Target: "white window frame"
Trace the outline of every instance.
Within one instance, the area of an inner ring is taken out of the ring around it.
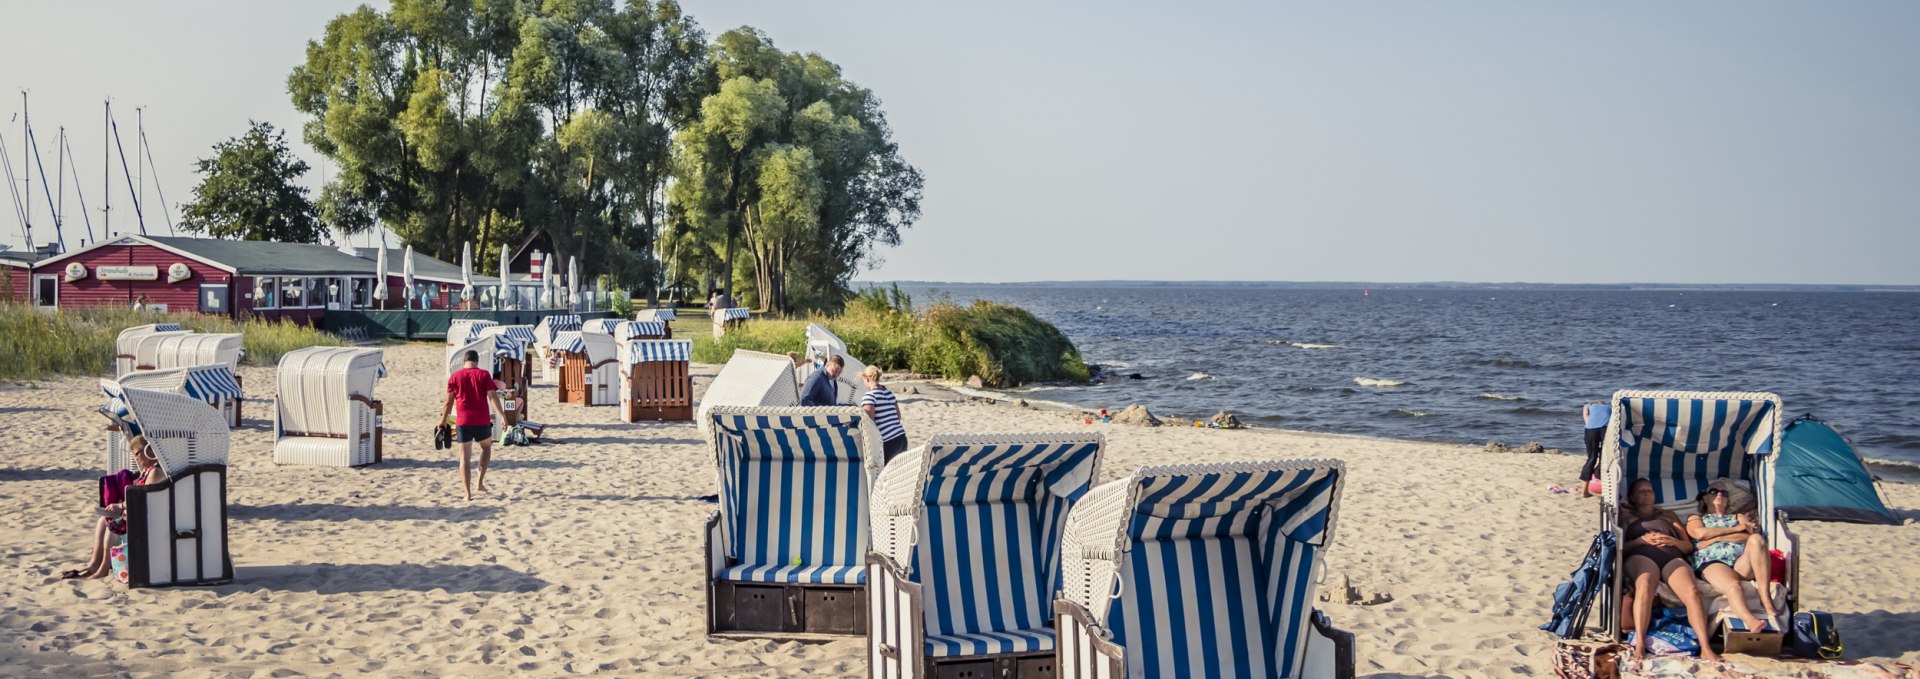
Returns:
[[[255,289],[262,292],[256,294],[250,306],[254,310],[272,310],[280,308],[280,304],[283,300],[278,277],[268,276],[254,276]],[[260,304],[262,296],[272,300],[272,304],[263,306]]]
[[[33,305],[37,308],[46,309],[54,309],[59,307],[58,303],[61,274],[36,274],[31,277],[31,284],[30,293]],[[39,293],[39,287],[42,280],[53,280],[53,293],[50,305],[42,304]]]

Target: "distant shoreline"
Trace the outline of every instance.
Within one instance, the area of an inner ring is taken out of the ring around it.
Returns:
[[[1840,284],[1693,284],[1659,283],[1585,284],[1458,282],[1416,282],[1412,283],[1277,281],[1160,281],[1126,280],[985,282],[900,280],[896,281],[855,281],[856,286],[899,285],[921,287],[1019,287],[1042,288],[1184,288],[1207,289],[1376,290],[1421,290],[1616,291],[1655,292],[1850,292],[1873,293],[1920,293],[1920,285]]]

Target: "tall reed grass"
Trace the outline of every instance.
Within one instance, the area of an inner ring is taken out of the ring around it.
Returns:
[[[756,319],[716,340],[703,333],[694,333],[694,361],[722,364],[737,348],[778,353],[805,352],[804,326],[809,322],[821,323],[847,343],[849,352],[866,363],[890,370],[904,370],[956,379],[979,376],[986,386],[1005,387],[1040,381],[1087,381],[1088,369],[1072,342],[1050,323],[1016,306],[979,301],[965,306],[941,300],[917,312],[910,297],[896,288],[869,288],[854,299],[840,315],[789,320]]]
[[[243,333],[246,352],[243,364],[274,366],[285,352],[311,346],[337,346],[346,344],[342,339],[313,328],[284,322],[250,319],[238,322],[224,317],[193,314],[165,314],[114,307],[83,308],[47,311],[16,303],[0,303],[0,379],[36,379],[75,375],[86,376],[110,374],[118,334],[127,327],[152,323],[176,323],[187,329],[205,333]]]

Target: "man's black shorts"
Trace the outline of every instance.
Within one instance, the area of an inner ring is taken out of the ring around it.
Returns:
[[[490,425],[464,425],[456,427],[455,442],[491,441],[494,428]]]

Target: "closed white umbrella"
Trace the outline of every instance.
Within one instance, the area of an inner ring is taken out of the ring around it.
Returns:
[[[465,242],[463,246],[462,275],[463,289],[460,296],[464,302],[469,302],[474,298],[476,291],[472,277],[472,247],[471,242]]]
[[[578,310],[578,299],[579,285],[577,271],[577,258],[569,256],[567,298],[570,305],[576,310]]]
[[[500,287],[496,300],[496,309],[505,309],[507,296],[509,289],[509,254],[507,246],[503,243],[499,268]]]
[[[411,309],[413,300],[416,295],[415,280],[415,270],[412,246],[408,245],[405,250],[403,261],[403,278],[404,294],[408,302],[408,308]]]
[[[383,301],[388,298],[388,287],[387,283],[388,273],[387,253],[385,241],[383,236],[376,257],[376,280],[373,290],[372,295],[375,300]]]

